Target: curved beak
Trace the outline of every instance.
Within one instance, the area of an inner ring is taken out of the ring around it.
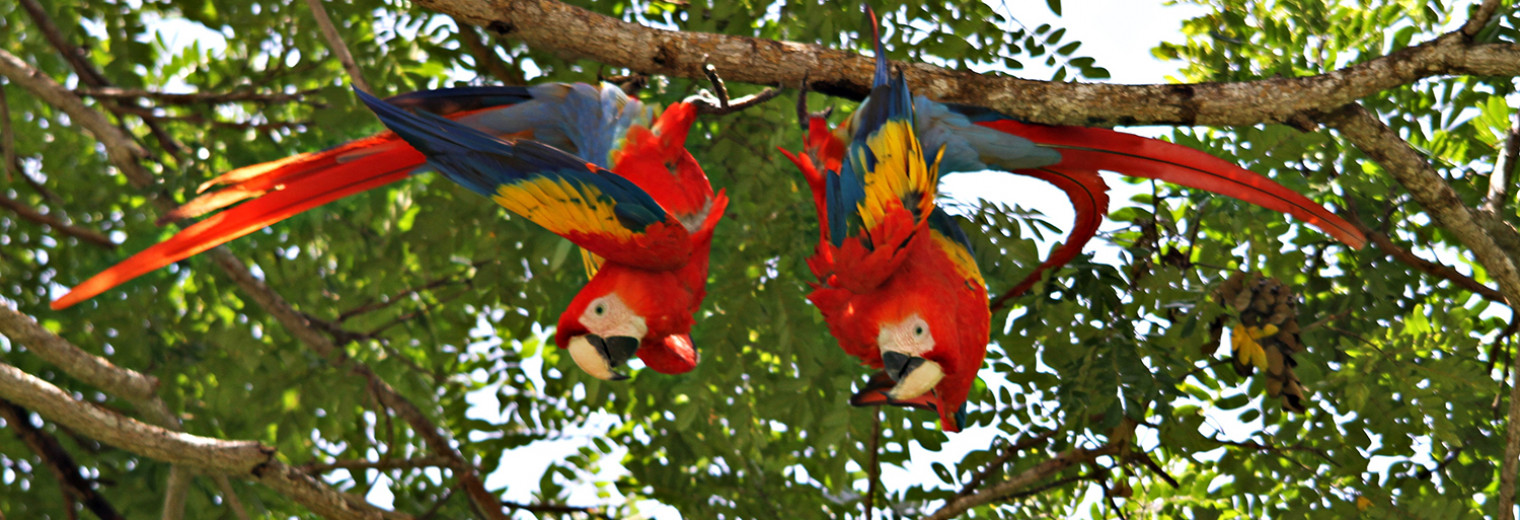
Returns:
[[[636,353],[640,345],[640,339],[626,336],[616,336],[602,337],[592,333],[574,337],[569,341],[568,350],[578,366],[588,374],[603,380],[623,380],[630,377],[618,369],[626,364]]]
[[[897,384],[886,394],[893,400],[908,400],[916,398],[932,390],[943,378],[945,374],[940,364],[920,357],[910,356],[897,352],[888,351],[882,354],[885,371]]]

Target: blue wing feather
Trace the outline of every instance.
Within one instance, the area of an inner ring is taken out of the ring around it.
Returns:
[[[496,196],[504,185],[515,185],[531,180],[546,180],[593,187],[601,200],[578,202],[592,206],[599,204],[610,205],[620,223],[630,231],[638,232],[650,225],[670,219],[668,213],[637,185],[604,169],[589,167],[585,159],[533,140],[504,141],[470,127],[427,113],[415,114],[356,90],[357,95],[381,118],[385,125],[427,156],[430,164],[450,179],[472,190],[487,196]]]

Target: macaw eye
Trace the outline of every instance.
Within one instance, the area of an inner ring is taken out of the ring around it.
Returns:
[[[598,304],[594,307],[593,311],[597,316],[601,316],[605,314],[606,309],[604,304]]]
[[[922,337],[926,333],[926,329],[924,325],[916,325],[913,332],[915,336]]]

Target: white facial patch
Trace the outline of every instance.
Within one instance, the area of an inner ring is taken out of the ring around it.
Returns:
[[[604,337],[620,336],[636,338],[642,340],[648,331],[645,319],[637,314],[614,292],[593,300],[586,308],[578,321],[592,334]]]
[[[913,357],[921,357],[934,348],[935,342],[928,323],[917,314],[913,314],[902,321],[895,324],[885,324],[881,326],[878,337],[878,345],[882,352],[897,352]]]

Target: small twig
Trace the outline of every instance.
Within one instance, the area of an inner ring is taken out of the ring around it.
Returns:
[[[133,186],[144,189],[154,184],[153,178],[138,162],[138,158],[147,157],[147,152],[125,132],[115,126],[100,113],[88,107],[73,93],[39,70],[4,49],[0,49],[0,76],[5,76],[31,93],[44,102],[68,114],[72,122],[82,127],[105,145],[108,158],[126,176]]]
[[[358,66],[331,20],[322,4],[322,0],[306,0],[312,14],[331,50],[338,58],[349,75],[354,86],[367,93],[374,93],[368,84]]]
[[[246,508],[241,501],[239,496],[232,487],[230,480],[226,475],[218,475],[213,478],[220,490],[228,508],[233,512],[237,520],[251,520]]]
[[[518,510],[536,513],[564,514],[577,513],[582,513],[594,516],[606,516],[601,507],[597,506],[574,506],[551,504],[526,504],[510,501],[502,500],[501,505],[513,510]]]
[[[1501,3],[1501,0],[1484,0],[1477,8],[1472,17],[1466,21],[1461,29],[1461,33],[1469,38],[1471,38],[1481,31],[1483,27],[1487,25],[1497,11]]]
[[[147,120],[183,122],[193,124],[203,124],[213,127],[247,129],[258,131],[265,131],[285,129],[297,129],[309,126],[313,123],[306,121],[273,121],[260,123],[251,121],[222,121],[209,118],[199,114],[189,114],[177,115],[161,114],[150,108],[120,105],[110,107],[113,112],[135,115]]]
[[[1104,496],[1109,506],[1116,516],[1123,520],[1128,520],[1122,509],[1118,505],[1111,486],[1108,479],[1101,472],[1095,472],[1095,477],[1099,483],[1104,489]]]
[[[49,42],[65,59],[75,71],[81,84],[93,87],[111,87],[113,83],[91,62],[88,51],[84,47],[72,44],[59,28],[47,14],[45,10],[37,0],[21,0],[21,4],[35,24]],[[144,121],[153,135],[170,154],[177,157],[185,151],[184,145],[176,140],[155,121]],[[128,100],[130,105],[136,105],[136,100]]]
[[[73,90],[75,94],[87,97],[111,99],[151,99],[161,103],[186,105],[195,104],[221,104],[239,102],[280,103],[304,100],[308,96],[318,93],[319,89],[302,90],[292,93],[274,92],[238,91],[219,93],[211,92],[177,93],[140,89],[128,89],[116,87],[101,87],[99,88],[77,88]]]
[[[433,289],[447,285],[470,282],[468,280],[453,276],[439,278],[428,282],[420,286],[405,289],[381,301],[371,301],[340,313],[333,321],[337,323],[341,323],[355,316],[383,309],[400,302],[405,298],[419,292]],[[471,268],[477,268],[495,259],[478,261],[471,263]]]
[[[171,468],[167,482],[162,511],[161,520],[179,520],[184,517],[187,495],[193,476],[180,465],[176,465]]]
[[[376,461],[360,460],[337,461],[329,463],[315,463],[299,466],[298,469],[314,474],[327,472],[342,469],[347,470],[372,469],[383,471],[398,469],[411,469],[431,467],[455,468],[455,462],[445,457],[437,456],[419,458],[403,459],[384,459]]]
[[[1489,178],[1488,190],[1482,210],[1491,214],[1498,214],[1504,207],[1508,201],[1512,186],[1516,180],[1517,165],[1520,166],[1520,110],[1513,110],[1511,114],[1512,124],[1507,134],[1502,151]]]
[[[718,73],[715,67],[708,63],[708,56],[704,55],[701,69],[713,86],[715,93],[711,95],[704,91],[687,100],[697,108],[698,113],[712,115],[725,115],[735,113],[751,107],[756,106],[779,96],[780,91],[771,87],[767,87],[756,93],[738,99],[730,100],[729,93],[724,82]]]
[[[923,520],[945,520],[956,517],[972,508],[990,503],[1023,492],[1034,483],[1049,477],[1072,466],[1094,460],[1099,457],[1118,453],[1120,447],[1112,445],[1105,445],[1095,449],[1074,449],[1057,455],[1028,469],[1023,472],[968,496],[958,497],[948,501],[942,508]]]
[[[1073,483],[1085,480],[1094,480],[1098,478],[1097,473],[1088,473],[1055,480],[999,499],[999,501],[1012,501],[1043,493],[1047,491]]]
[[[1058,430],[1050,430],[1009,445],[1005,447],[999,457],[973,475],[957,494],[957,496],[967,496],[973,493],[989,477],[999,471],[1015,456],[1022,451],[1036,447],[1045,443],[1056,434]]]
[[[879,406],[873,409],[873,422],[872,435],[868,446],[869,458],[867,470],[868,490],[864,502],[866,520],[872,520],[874,516],[874,499],[878,492],[880,484],[880,471],[879,458],[880,440],[882,429],[882,411]]]
[[[1504,296],[1497,290],[1489,287],[1447,265],[1421,258],[1411,251],[1396,244],[1387,234],[1371,228],[1363,223],[1357,215],[1356,204],[1346,197],[1345,202],[1349,211],[1342,212],[1342,216],[1380,249],[1397,260],[1432,276],[1449,281],[1461,288],[1475,293],[1486,299],[1499,303],[1505,303]]]
[[[456,36],[473,58],[477,67],[483,70],[497,81],[505,85],[523,85],[527,82],[520,72],[514,74],[496,52],[495,47],[483,41],[476,28],[456,19],[455,23],[459,27]]]
[[[422,515],[418,516],[418,520],[430,520],[444,504],[448,502],[453,496],[456,490],[456,487],[450,487],[445,492],[444,496],[435,503],[426,511]]]
[[[8,81],[0,81],[0,158],[4,164],[0,166],[0,170],[4,170],[6,182],[11,182],[17,174],[25,178],[25,176],[19,169],[19,164],[15,147],[15,140],[11,122],[9,106],[5,90]]]
[[[1175,489],[1180,489],[1180,483],[1173,477],[1168,474],[1148,453],[1136,450],[1129,458],[1138,460],[1159,477]]]
[[[97,231],[68,224],[52,215],[45,214],[14,199],[0,195],[0,208],[8,209],[24,219],[40,224],[48,226],[66,235],[75,237],[106,249],[113,249],[117,246],[105,235]]]

